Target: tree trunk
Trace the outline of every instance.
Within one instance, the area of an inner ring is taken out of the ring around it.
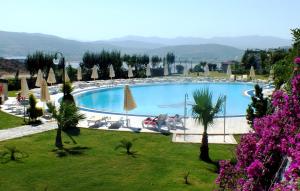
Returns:
[[[62,136],[61,133],[62,135],[62,130],[60,126],[58,126],[56,137],[55,145],[58,149],[62,149],[63,147],[62,140]]]
[[[202,143],[200,149],[200,154],[199,159],[200,159],[204,161],[209,162],[211,161],[209,157],[209,153],[208,140],[207,129],[208,128],[204,127],[204,132],[202,138]]]

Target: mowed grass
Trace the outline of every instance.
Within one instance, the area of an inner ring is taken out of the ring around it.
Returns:
[[[24,125],[24,123],[23,118],[18,117],[8,114],[4,112],[0,111],[0,129],[4,129],[11,128],[19,126]]]
[[[167,136],[159,134],[132,133],[128,132],[103,131],[88,129],[81,129],[81,135],[74,138],[79,142],[77,146],[88,147],[81,155],[69,155],[65,157],[57,157],[53,149],[54,140],[56,131],[52,131],[27,137],[4,142],[0,142],[0,150],[4,150],[4,145],[11,145],[15,146],[20,150],[27,153],[29,157],[22,160],[22,162],[9,162],[4,164],[0,164],[0,190],[10,191],[25,190],[31,191],[39,190],[58,191],[62,190],[66,191],[99,190],[147,191],[154,190],[202,190],[207,191],[216,189],[215,180],[217,176],[215,172],[216,168],[213,164],[209,164],[198,160],[199,144],[187,144],[171,143],[171,136]],[[235,148],[235,145],[216,145],[210,144],[210,150],[211,158],[216,161],[222,159],[232,159]],[[120,150],[115,150],[115,146],[124,138],[131,140],[136,139],[133,144],[133,151],[137,152],[135,157],[129,156]],[[184,184],[184,174],[190,172],[190,185]],[[65,144],[68,148],[76,146],[71,144]],[[63,141],[70,141],[65,135]]]
[[[8,97],[17,97],[17,94],[21,91],[19,90],[15,90],[13,91],[8,91]]]

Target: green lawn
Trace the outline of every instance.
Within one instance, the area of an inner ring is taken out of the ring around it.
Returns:
[[[8,97],[16,97],[18,92],[20,92],[20,90],[16,91],[18,90],[13,90],[15,91],[8,91]]]
[[[8,114],[4,112],[0,111],[0,129],[4,129],[11,128],[19,126],[24,125],[24,123],[23,118],[18,117]]]
[[[57,157],[53,150],[55,131],[48,132],[31,136],[4,142],[0,142],[0,150],[4,149],[3,145],[14,145],[20,150],[25,152],[30,156],[19,162],[10,162],[3,164],[0,163],[0,190],[11,191],[26,190],[30,191],[35,190],[61,191],[104,190],[128,190],[132,191],[163,190],[202,190],[206,191],[215,189],[216,167],[198,160],[199,144],[185,144],[171,143],[171,136],[167,136],[159,134],[132,133],[126,132],[103,131],[88,129],[81,129],[81,135],[75,138],[80,146],[89,147],[80,155],[69,155],[65,157]],[[231,145],[210,145],[210,152],[212,160],[229,159],[233,156],[235,146]],[[138,138],[134,143],[133,150],[137,152],[136,158],[126,155],[120,150],[113,150],[119,141],[124,138],[133,139]],[[184,185],[183,175],[190,170],[190,185]],[[75,146],[70,143],[67,147]],[[64,137],[66,141],[70,141],[68,138]]]

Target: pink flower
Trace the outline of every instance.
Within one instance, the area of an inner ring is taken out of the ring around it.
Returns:
[[[294,60],[294,63],[299,65],[300,63],[300,57],[296,57]]]

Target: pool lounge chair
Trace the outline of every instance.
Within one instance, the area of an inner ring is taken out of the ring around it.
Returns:
[[[230,80],[231,81],[235,81],[235,75],[230,75],[229,81]]]
[[[171,128],[169,121],[168,123],[168,115],[166,114],[161,114],[157,117],[153,118],[149,117],[142,121],[142,127],[145,128],[153,128],[159,130],[157,131],[162,131],[162,127],[167,127],[169,132]]]
[[[107,121],[107,122],[108,129],[118,129],[122,127],[123,127],[127,126],[125,124],[126,119],[125,121],[122,117],[118,120],[116,121]]]
[[[103,117],[93,117],[88,119],[87,122],[89,127],[99,127],[103,126],[107,124],[107,120],[111,119],[110,118],[110,117],[105,116]],[[92,125],[89,124],[93,123],[92,124]]]
[[[242,75],[242,80],[244,81],[248,81],[248,75]]]
[[[184,126],[183,121],[183,117],[177,114],[175,116],[169,117],[168,116],[167,122],[167,126],[169,126],[171,128],[175,128],[179,126],[182,127]]]

